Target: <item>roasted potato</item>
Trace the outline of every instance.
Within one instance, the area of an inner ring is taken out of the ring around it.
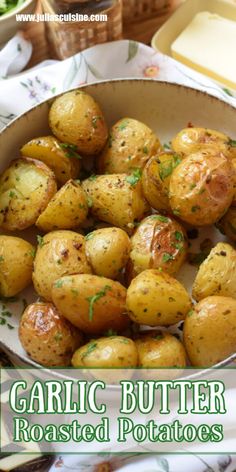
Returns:
[[[71,91],[57,97],[53,103],[49,112],[49,125],[54,135],[60,140],[65,143],[76,145],[76,150],[86,156],[89,155],[94,155],[100,152],[106,143],[108,136],[108,129],[102,112],[98,104],[93,97],[80,90],[74,90],[76,91]]]
[[[127,279],[130,280],[144,270],[161,268],[166,272],[170,274],[175,274],[180,268],[186,257],[188,247],[186,234],[184,229],[178,222],[171,218],[161,215],[151,215],[142,220],[131,239],[131,248],[130,259],[127,268]]]
[[[142,218],[149,207],[143,196],[139,172],[132,175],[123,174],[103,175],[87,179],[83,181],[82,186],[87,195],[89,205],[91,209],[92,215],[103,221],[123,229],[129,233],[133,231],[136,221],[138,221]]]
[[[200,301],[189,313],[184,323],[184,343],[187,353],[192,365],[196,367],[209,367],[225,359],[236,352],[236,300],[230,297],[216,296],[210,296]]]
[[[172,152],[160,152],[155,156],[150,159],[145,166],[142,175],[142,182],[143,192],[146,199],[151,206],[153,208],[159,211],[171,211],[169,200],[169,190],[170,178],[173,171],[180,163],[182,159],[182,157]]]
[[[77,350],[72,357],[72,366],[78,368],[105,368],[109,369],[113,368],[117,368],[121,369],[126,368],[133,368],[137,366],[138,362],[138,353],[134,341],[126,337],[120,336],[112,336],[108,337],[104,337],[91,341]]]
[[[174,214],[179,216],[179,218],[193,225],[200,226],[214,224],[225,212],[230,205],[234,195],[234,171],[231,160],[222,154],[217,154],[210,151],[200,151],[185,158],[172,173],[170,181],[170,203]]]
[[[86,258],[85,251],[85,241],[83,236],[77,233],[70,231],[54,231],[49,233],[43,237],[38,237],[39,242],[34,262],[33,281],[36,292],[48,301],[52,301],[51,292],[53,282],[64,275],[78,273],[91,273],[91,269]]]
[[[9,231],[26,229],[35,223],[39,215],[46,207],[48,203],[57,191],[55,176],[52,171],[42,162],[28,158],[22,158],[13,161],[10,165],[3,173],[0,178],[0,226],[4,229]]]
[[[139,335],[135,342],[138,351],[139,367],[146,369],[142,374],[147,379],[153,379],[155,375],[160,378],[175,378],[180,375],[181,371],[186,365],[186,353],[183,344],[174,336],[168,333],[163,333],[155,331],[149,331]],[[153,369],[162,369],[167,368],[156,373]],[[170,369],[172,370],[165,370]]]
[[[79,328],[84,332],[90,334],[102,334],[111,329],[119,332],[125,329],[129,323],[127,315],[125,315],[125,307],[126,289],[120,283],[106,278],[93,275],[81,275],[65,276],[54,282],[52,290],[52,298],[59,311],[74,325]]]
[[[161,145],[159,140],[151,129],[143,123],[137,120],[130,118],[123,118],[116,123],[111,129],[108,142],[98,160],[98,171],[102,174],[110,174],[129,173],[138,168],[142,169],[148,160],[160,150]]]
[[[129,257],[130,249],[130,240],[127,234],[122,229],[113,227],[111,228],[105,228],[93,231],[85,237],[86,243],[86,254],[89,262],[95,274],[112,279],[116,279],[120,275],[123,268],[125,267]]]
[[[66,143],[62,143],[53,136],[46,136],[33,139],[25,144],[21,149],[22,155],[28,157],[44,162],[54,173],[57,181],[59,185],[64,185],[69,179],[76,179],[80,170],[80,156],[76,152],[73,145],[69,145]]]
[[[71,357],[73,353],[82,343],[82,334],[64,318],[60,314],[53,304],[49,303],[38,302],[28,306],[25,310],[20,321],[19,332],[19,337],[23,347],[31,358],[36,362],[44,366],[51,367],[55,366],[60,367],[65,367],[70,365]]]
[[[32,276],[34,255],[35,249],[30,243],[21,238],[10,236],[0,235],[0,296],[7,297],[13,296],[19,293],[31,283]]]
[[[236,298],[236,250],[227,243],[219,242],[212,250],[207,258],[200,266],[193,285],[192,293],[194,298],[198,301],[212,295],[221,295]]]
[[[81,225],[86,219],[88,212],[88,207],[86,195],[79,183],[76,181],[70,180],[55,194],[48,204],[45,210],[41,213],[36,222],[36,226],[40,229],[45,232],[51,231],[57,229],[72,229]]]
[[[229,137],[222,133],[218,131],[210,129],[197,127],[189,127],[180,131],[173,139],[171,143],[173,149],[176,153],[181,154],[185,157],[193,153],[195,153],[201,150],[212,148],[220,153],[228,154],[230,150],[230,141]]]
[[[235,242],[236,240],[236,208],[234,207],[232,205],[224,215],[221,220],[218,221],[216,225],[219,230],[230,239]]]
[[[142,271],[137,277],[133,279],[127,291],[126,307],[129,316],[131,320],[139,324],[145,324],[151,326],[166,326],[174,324],[184,319],[191,307],[191,300],[186,290],[182,284],[166,273],[153,269]]]

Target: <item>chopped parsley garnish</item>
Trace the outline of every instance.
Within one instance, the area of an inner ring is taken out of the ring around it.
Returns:
[[[188,313],[187,316],[189,317],[193,315],[194,311],[192,308]]]
[[[82,359],[94,351],[97,347],[97,343],[95,342],[90,342],[87,347],[87,351],[86,349],[85,353],[83,353],[81,357]]]
[[[33,248],[29,253],[29,255],[33,258],[35,258],[36,252],[36,248]]]
[[[126,180],[130,185],[135,186],[139,181],[141,179],[142,173],[141,169],[137,168],[138,169],[135,169],[133,173],[126,178]]]
[[[44,241],[43,237],[39,235],[37,235],[37,242],[39,246],[39,247],[43,247],[46,243]]]
[[[176,154],[175,154],[169,160],[160,164],[159,173],[160,178],[162,181],[171,175],[174,169],[180,164],[182,160],[180,156]]]
[[[88,233],[85,237],[85,240],[89,240],[93,238],[94,236],[94,232],[92,232]]]
[[[91,208],[93,205],[93,201],[91,197],[87,197],[87,203],[89,208]]]
[[[3,262],[4,261],[4,257],[2,256],[0,256],[0,262]]]
[[[196,211],[200,210],[201,207],[198,205],[196,205],[192,207],[191,210],[193,213],[198,212]]]
[[[236,147],[236,140],[234,140],[230,139],[229,141],[229,145],[232,147]]]
[[[89,321],[92,321],[93,319],[94,309],[94,305],[98,300],[106,295],[107,290],[110,290],[111,288],[110,286],[106,285],[103,290],[102,290],[98,292],[94,295],[86,299],[89,303]]]
[[[119,130],[121,130],[121,131],[125,129],[128,124],[128,121],[126,120],[122,121],[118,126]]]
[[[171,150],[171,146],[169,142],[169,144],[165,143],[164,142],[163,148],[166,150]]]
[[[63,335],[62,334],[58,332],[58,333],[55,334],[54,338],[56,342],[61,341],[63,339]]]
[[[10,191],[9,193],[9,197],[12,198],[17,198],[17,196],[15,192],[14,191]]]
[[[162,215],[153,215],[152,214],[151,219],[156,220],[158,220],[162,222],[167,223],[169,222],[169,218]]]
[[[63,285],[63,281],[61,280],[59,280],[55,282],[54,285],[56,288],[61,288]]]
[[[92,174],[88,179],[88,180],[93,181],[95,181],[97,177],[97,175],[96,174]]]
[[[183,233],[179,231],[175,231],[174,236],[175,234],[175,239],[178,241],[183,241],[184,239]]]
[[[172,260],[173,260],[173,255],[169,253],[164,253],[162,259],[163,262],[168,262]]]
[[[144,146],[143,149],[143,153],[147,155],[149,151],[147,146]]]
[[[181,213],[179,209],[173,209],[173,213],[175,216],[179,216]]]
[[[109,337],[113,336],[117,336],[117,332],[112,329],[107,330],[104,334],[104,336]]]
[[[66,156],[70,158],[74,158],[81,159],[81,157],[78,153],[77,150],[77,146],[73,144],[65,143],[60,143],[59,145],[61,148],[62,149],[66,151]]]
[[[225,88],[222,88],[222,89],[228,96],[233,97],[233,93],[227,88],[223,87]]]

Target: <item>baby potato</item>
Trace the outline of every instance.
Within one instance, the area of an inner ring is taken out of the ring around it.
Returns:
[[[49,112],[49,125],[54,135],[60,140],[65,143],[71,144],[77,147],[73,150],[80,152],[84,155],[94,155],[100,152],[106,143],[108,136],[108,131],[104,116],[98,104],[92,96],[80,90],[74,90],[76,91],[71,91],[57,97],[53,103]]]
[[[119,332],[125,329],[129,325],[128,317],[125,313],[125,307],[126,289],[120,283],[106,278],[93,275],[82,274],[78,275],[67,276],[60,278],[54,282],[52,289],[52,294],[53,302],[61,313],[74,325],[79,328],[84,332],[90,334],[101,334],[110,329]]]
[[[0,235],[0,295],[4,297],[9,297],[14,296],[20,292],[31,283],[33,267],[34,253],[35,249],[30,243],[21,238],[10,236]]]
[[[183,155],[184,157],[190,154],[195,153],[206,148],[212,148],[220,153],[228,153],[230,147],[229,142],[229,137],[222,133],[218,131],[210,129],[197,127],[189,127],[182,130],[173,138],[172,143],[172,147],[175,152]]]
[[[127,234],[122,229],[113,227],[111,228],[105,228],[94,231],[90,233],[85,237],[86,243],[86,254],[89,262],[95,274],[112,279],[116,279],[120,275],[123,268],[125,267],[129,257],[130,249],[130,240]]]
[[[78,227],[86,220],[88,212],[88,208],[86,195],[79,183],[76,181],[70,180],[58,191],[48,204],[45,210],[41,213],[36,222],[36,226],[43,231],[48,232],[57,229],[72,229]]]
[[[92,215],[103,221],[123,229],[130,234],[134,228],[136,221],[139,221],[149,209],[149,207],[143,196],[140,179],[141,175],[140,173],[135,173],[131,175],[123,174],[118,174],[95,176],[93,178],[89,178],[82,182],[82,186],[87,195],[89,205],[91,208]]]
[[[173,171],[180,163],[183,158],[173,152],[161,152],[156,155],[158,156],[153,156],[147,163],[144,168],[142,175],[142,182],[143,192],[146,199],[151,206],[153,208],[159,211],[172,211],[169,202],[169,190],[170,178]]]
[[[43,237],[38,237],[39,242],[34,262],[33,281],[36,292],[48,301],[52,301],[51,292],[53,282],[64,275],[78,273],[91,273],[91,269],[86,258],[85,251],[85,240],[83,236],[77,233],[70,231],[54,231],[49,233]]]
[[[164,368],[172,370],[164,370],[157,373],[157,376],[162,378],[162,373],[164,378],[175,378],[180,375],[181,371],[186,365],[186,353],[183,344],[174,336],[168,333],[162,333],[155,331],[148,331],[140,335],[135,341],[138,352],[139,362],[139,367],[148,369],[143,372],[145,379],[152,379],[155,374],[154,369],[162,369]]]
[[[46,207],[48,203],[55,194],[57,189],[55,177],[54,173],[42,162],[28,158],[21,158],[11,162],[10,166],[4,171],[0,178],[0,225],[3,229],[11,231],[26,229],[35,223],[39,215]]]
[[[217,227],[221,232],[223,234],[233,241],[236,241],[236,208],[232,206],[228,209],[228,210],[224,215],[221,220],[218,221],[216,225]]]
[[[173,213],[179,216],[179,218],[193,225],[200,226],[214,224],[225,212],[230,205],[234,195],[234,171],[231,160],[222,154],[216,154],[210,151],[200,151],[185,158],[172,173],[170,181],[170,202]]]
[[[121,369],[126,368],[133,368],[137,366],[138,362],[138,353],[134,341],[126,337],[120,336],[111,336],[109,337],[104,337],[91,341],[85,345],[78,349],[77,349],[72,358],[72,366],[78,368],[107,368],[105,369],[117,368]]]
[[[184,343],[187,353],[192,365],[196,367],[209,367],[216,364],[225,359],[236,351],[236,300],[230,297],[216,296],[210,296],[200,301],[189,313],[184,323]]]
[[[154,269],[150,269],[142,272],[137,277],[133,279],[127,291],[126,307],[131,320],[139,324],[145,324],[151,326],[166,326],[174,324],[184,319],[191,307],[191,300],[186,290],[180,282],[176,280],[168,274]]]
[[[131,247],[130,260],[127,267],[127,274],[129,281],[141,272],[147,269],[154,269],[161,268],[166,272],[172,275],[178,272],[186,257],[188,247],[186,234],[184,228],[176,221],[169,217],[161,215],[151,215],[142,220],[131,239]]]
[[[110,174],[129,173],[138,168],[142,169],[148,160],[162,148],[159,140],[148,126],[137,120],[127,117],[118,121],[111,129],[108,142],[98,160],[98,171],[102,174]]]
[[[22,155],[28,157],[44,162],[54,173],[57,181],[59,185],[64,185],[69,179],[74,179],[78,176],[80,169],[80,163],[78,154],[74,150],[75,145],[69,145],[66,143],[62,143],[53,136],[46,136],[44,137],[35,138],[25,144],[21,149]]]
[[[198,301],[212,295],[221,295],[236,298],[236,252],[233,247],[226,243],[220,242],[212,249],[209,255],[200,266],[193,285],[192,293],[194,298]]]
[[[58,367],[65,367],[70,365],[71,356],[76,349],[82,344],[82,334],[64,318],[60,314],[53,304],[49,303],[38,302],[28,306],[25,310],[20,321],[19,332],[19,337],[23,347],[31,358],[36,362],[44,366],[49,367],[57,366]]]

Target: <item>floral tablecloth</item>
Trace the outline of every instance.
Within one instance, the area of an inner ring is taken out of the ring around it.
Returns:
[[[202,75],[194,72],[186,67],[144,45],[131,41],[120,41],[93,47],[62,62],[50,61],[42,64],[38,67],[26,72],[10,78],[6,78],[8,72],[14,70],[14,66],[10,60],[9,50],[2,60],[0,55],[0,94],[0,130],[18,115],[45,99],[49,98],[58,93],[86,83],[115,78],[142,77],[181,83],[205,91],[222,99],[236,106],[236,96],[231,90],[217,85]],[[112,471],[127,472],[133,471],[138,472],[206,472],[236,472],[236,456],[217,456],[217,451],[213,448],[208,455],[200,456],[196,454],[186,455],[173,455],[165,457],[135,454],[119,456],[98,456],[68,455],[56,458],[50,472],[62,471],[97,472],[108,472]],[[15,48],[21,57],[17,57],[18,64],[23,64],[25,55],[29,54],[27,42],[20,35],[11,43],[10,52]]]

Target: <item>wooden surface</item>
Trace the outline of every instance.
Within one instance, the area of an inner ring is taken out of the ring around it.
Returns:
[[[133,39],[142,42],[146,44],[150,44],[151,39],[156,30],[166,21],[171,14],[184,0],[174,0],[172,3],[172,9],[166,14],[162,14],[142,21],[125,23],[123,29],[123,37],[126,39]],[[45,36],[45,24],[42,22],[31,22],[26,25],[25,32],[26,36],[30,39],[33,45],[33,52],[32,57],[27,67],[30,68],[39,63],[47,59],[50,59],[50,53]],[[40,2],[38,4],[36,12],[40,13],[41,9]]]

